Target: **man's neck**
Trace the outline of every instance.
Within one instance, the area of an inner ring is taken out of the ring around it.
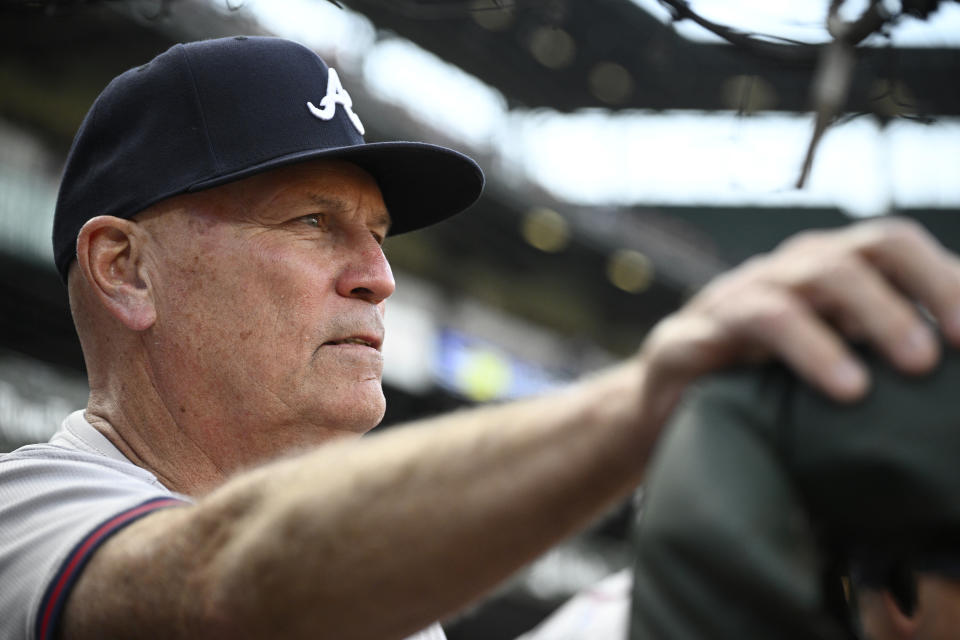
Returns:
[[[105,437],[131,462],[153,473],[165,487],[173,491],[195,496],[202,495],[217,487],[225,481],[226,475],[210,457],[192,441],[174,421],[155,416],[155,412],[140,413],[138,406],[128,406],[106,401],[92,393],[84,416],[92,426]]]

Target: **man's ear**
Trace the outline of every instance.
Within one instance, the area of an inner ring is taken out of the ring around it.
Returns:
[[[144,274],[144,252],[146,235],[136,222],[111,216],[97,216],[86,222],[79,232],[77,242],[77,259],[79,268],[94,294],[107,310],[126,327],[135,331],[142,331],[152,326],[156,319],[156,310],[148,279]]]
[[[919,618],[920,614],[916,609],[911,613],[904,612],[894,596],[888,590],[878,587],[861,587],[856,591],[857,612],[864,637],[873,640],[908,640],[916,638],[919,627]]]
[[[896,632],[898,638],[910,639],[915,638],[919,627],[919,620],[920,616],[917,604],[915,604],[907,610],[904,610],[904,604],[900,602],[901,598],[895,597],[890,591],[884,590],[882,593],[882,601],[885,614],[890,625]]]

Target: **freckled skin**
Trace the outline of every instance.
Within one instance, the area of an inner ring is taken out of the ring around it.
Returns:
[[[359,335],[381,336],[384,301],[395,290],[392,274],[380,246],[390,220],[373,177],[354,165],[338,161],[313,161],[265,173],[217,188],[171,199],[137,218],[151,236],[146,258],[157,305],[157,322],[142,338],[154,341],[150,363],[154,385],[180,409],[176,418],[182,431],[212,455],[221,469],[233,470],[299,447],[314,445],[340,435],[365,433],[381,420],[385,407],[381,386],[382,358],[378,350],[358,345],[329,345],[328,341]]]

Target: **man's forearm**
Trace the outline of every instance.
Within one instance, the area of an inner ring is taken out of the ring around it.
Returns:
[[[632,371],[625,369],[551,397],[457,414],[322,451],[249,476],[229,490],[262,491],[261,504],[246,515],[242,529],[263,532],[233,539],[222,551],[218,568],[219,598],[232,609],[265,608],[251,623],[299,618],[304,637],[314,635],[318,621],[342,638],[381,638],[412,631],[464,605],[627,492],[639,481],[644,443],[636,426],[627,424],[637,388]],[[319,619],[310,621],[302,612],[316,610]],[[265,585],[262,576],[270,572],[277,577]]]
[[[360,440],[338,443],[237,477],[182,514],[147,519],[109,546],[112,555],[154,539],[169,583],[166,597],[147,587],[136,598],[147,616],[150,610],[140,598],[168,597],[192,589],[196,596],[176,604],[194,608],[182,621],[187,636],[275,637],[316,637],[319,629],[330,638],[398,638],[464,606],[555,542],[583,525],[638,484],[656,429],[636,423],[637,378],[641,373],[633,362],[554,395],[455,414]],[[152,523],[169,529],[162,536],[148,532]],[[93,563],[83,583],[98,577]],[[141,629],[161,629],[157,624],[145,624]],[[155,563],[157,559],[142,555],[143,562]]]

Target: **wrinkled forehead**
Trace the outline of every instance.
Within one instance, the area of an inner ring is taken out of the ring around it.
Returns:
[[[366,170],[351,162],[339,160],[312,160],[261,173],[201,191],[178,195],[158,203],[134,217],[138,220],[149,220],[172,212],[187,213],[198,217],[197,222],[201,223],[208,218],[271,222],[316,212],[360,216],[368,224],[388,229],[391,219],[377,182]]]

